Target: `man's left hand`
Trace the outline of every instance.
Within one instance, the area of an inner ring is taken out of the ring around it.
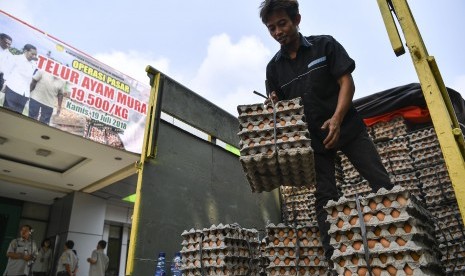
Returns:
[[[324,145],[326,149],[330,149],[334,148],[337,144],[339,140],[340,134],[340,127],[341,123],[340,120],[335,117],[333,117],[324,122],[324,123],[321,128],[323,130],[327,130],[328,132],[327,136],[326,137],[323,142]]]

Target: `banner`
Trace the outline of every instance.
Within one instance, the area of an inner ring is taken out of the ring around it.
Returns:
[[[4,12],[0,11],[0,87],[0,105],[51,126],[97,142],[136,153],[141,154],[150,88],[148,84],[143,84],[128,76],[96,60],[80,51],[25,23]]]

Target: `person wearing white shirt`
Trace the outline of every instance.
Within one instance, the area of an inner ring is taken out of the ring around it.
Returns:
[[[26,44],[23,49],[23,55],[14,55],[12,58],[12,62],[5,69],[4,75],[6,88],[5,89],[5,98],[3,106],[19,113],[22,113],[30,95],[30,85],[33,74],[36,68],[35,60],[37,60],[37,51],[36,47],[30,44]]]
[[[109,262],[109,259],[107,255],[105,255],[104,250],[106,248],[107,242],[103,240],[100,240],[97,245],[97,247],[95,251],[94,249],[90,258],[87,258],[87,260],[90,264],[89,272],[89,276],[105,276],[105,271],[107,270]]]
[[[0,91],[3,90],[4,78],[4,68],[6,68],[11,61],[12,56],[13,56],[9,50],[11,46],[12,42],[12,38],[8,35],[4,33],[0,33]]]

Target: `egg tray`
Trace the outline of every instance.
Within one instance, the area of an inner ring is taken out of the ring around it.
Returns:
[[[277,139],[275,142],[274,137],[249,137],[245,140],[241,140],[239,145],[240,147],[241,154],[246,155],[251,154],[255,154],[256,152],[260,152],[260,150],[255,148],[262,146],[272,145],[277,144],[290,143],[292,144],[288,146],[281,145],[277,148],[291,148],[296,147],[292,143],[297,142],[301,140],[310,140],[308,131],[296,131],[292,132],[277,134]],[[252,150],[255,149],[255,151]]]
[[[386,268],[372,267],[372,275],[377,276],[441,276],[445,274],[439,267],[433,266],[432,268],[426,267],[428,268],[418,268],[414,269],[410,268],[407,263],[407,265],[403,267],[398,269],[393,266],[389,266]],[[344,267],[337,270],[338,275],[351,276],[369,276],[367,267]]]
[[[285,197],[288,196],[301,196],[299,195],[309,196],[313,194],[316,190],[316,189],[314,186],[310,187],[301,187],[285,186],[281,186],[281,192]]]
[[[249,147],[245,147],[241,149],[241,156],[251,156],[265,154],[269,155],[274,154],[276,150],[281,151],[296,149],[296,150],[303,149],[311,149],[308,151],[313,152],[311,148],[311,140],[305,136],[301,136],[298,140],[290,140],[284,141],[281,139],[278,140],[277,143],[265,143],[261,145],[257,146]]]
[[[273,104],[271,103],[264,104],[260,103],[255,104],[245,105],[238,105],[237,110],[240,117],[253,116],[258,115],[273,114]],[[276,108],[276,112],[278,112],[286,110],[299,109],[303,106],[302,101],[303,100],[299,97],[292,99],[288,100],[284,100],[276,102],[274,106]]]
[[[412,144],[419,143],[427,141],[437,142],[437,136],[435,131],[433,127],[429,127],[424,129],[410,132],[406,137],[407,137],[411,145]]]
[[[271,119],[267,118],[263,118],[259,121],[250,121],[240,122],[240,128],[238,134],[239,137],[246,135],[251,132],[262,131],[274,131],[275,127],[277,129],[286,128],[284,129],[291,128],[289,129],[296,128],[300,129],[304,126],[308,126],[305,120],[305,115],[296,114],[294,115],[289,115],[285,117],[277,117],[275,122],[272,117]],[[283,133],[287,130],[282,130]]]
[[[233,276],[231,275],[240,276],[245,276],[247,275],[252,276],[259,275],[257,269],[252,269],[250,272],[248,268],[241,267],[235,268],[214,267],[204,268],[204,273],[202,273],[200,268],[182,270],[183,276],[194,276],[205,275],[226,276]]]
[[[270,129],[254,131],[245,130],[238,133],[240,140],[239,144],[246,144],[251,139],[262,138],[266,140],[273,140],[275,135],[275,128]],[[285,127],[276,127],[276,137],[281,137],[284,135],[292,133],[309,132],[306,124],[298,124],[294,125],[290,125]]]
[[[326,267],[299,267],[298,270],[295,267],[268,267],[266,270],[268,276],[293,276],[297,275],[297,274],[297,270],[299,273],[298,275],[313,276],[327,276],[331,275],[328,272]]]

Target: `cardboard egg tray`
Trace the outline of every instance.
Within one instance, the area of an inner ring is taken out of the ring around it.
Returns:
[[[200,275],[202,271],[207,275],[258,275],[259,256],[260,256],[258,236],[258,231],[253,229],[242,229],[238,224],[217,225],[213,225],[209,228],[205,228],[201,230],[192,229],[188,231],[184,231],[181,235],[183,237],[181,254],[182,258],[182,267],[183,275]]]
[[[374,141],[382,140],[391,139],[397,136],[404,135],[407,133],[407,124],[406,126],[405,121],[402,116],[401,118],[400,116],[395,118],[388,122],[381,122],[374,124],[371,128],[372,132],[371,133],[372,136]]]
[[[360,198],[361,210],[366,230],[366,239],[371,258],[371,268],[379,268],[381,273],[389,271],[387,275],[405,275],[404,267],[408,266],[410,273],[428,273],[426,275],[440,275],[440,263],[436,249],[436,240],[434,234],[434,224],[430,220],[427,212],[419,203],[415,197],[411,197],[408,191],[398,185],[391,190],[380,189],[377,193],[372,193],[365,197]],[[328,216],[327,221],[331,223],[329,233],[331,237],[330,243],[335,249],[332,258],[335,264],[337,272],[341,275],[355,275],[359,273],[368,275],[367,266],[364,258],[365,249],[362,236],[360,220],[355,201],[342,197],[337,202],[331,201],[325,206]],[[397,253],[397,261],[387,262],[391,267],[378,261],[375,256],[395,257]]]
[[[238,134],[240,141],[240,160],[249,183],[253,192],[270,191],[283,185],[300,187],[314,185],[315,179],[313,151],[305,119],[301,98],[277,102],[274,106],[274,110],[272,104],[259,104],[238,106],[240,130]],[[274,117],[274,111],[276,114],[276,121]]]
[[[267,231],[267,244],[265,254],[269,260],[269,265],[267,268],[268,275],[296,275],[297,271],[302,275],[327,275],[327,263],[324,259],[324,252],[319,237],[319,231],[316,224],[304,226],[291,227],[281,223],[277,225],[270,224],[266,227]]]
[[[299,225],[305,225],[312,224],[316,222],[315,198],[314,194],[315,190],[314,186],[309,188],[303,187],[281,186],[280,188],[282,196],[282,205],[281,205],[284,223],[290,225],[298,224]]]

